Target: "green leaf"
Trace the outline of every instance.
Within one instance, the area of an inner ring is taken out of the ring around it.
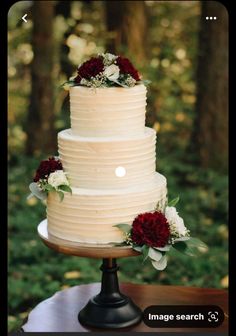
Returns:
[[[180,196],[177,197],[168,203],[169,208],[170,207],[173,206],[173,207],[178,203],[180,198],[178,197]]]
[[[49,184],[46,184],[43,186],[44,190],[50,191],[54,191],[56,189],[54,187]]]
[[[186,254],[190,256],[196,256],[200,254],[200,253],[204,253],[208,251],[208,246],[203,242],[199,239],[198,238],[190,237],[189,240],[186,241],[187,249],[186,248],[185,254]]]
[[[142,251],[142,247],[137,245],[132,245],[132,248],[136,251],[141,253]]]
[[[122,87],[126,88],[130,87],[116,80],[112,80],[108,79],[111,81],[117,84]]]
[[[185,241],[179,241],[172,245],[173,247],[174,248],[180,252],[184,254],[186,253],[187,246]]]
[[[193,237],[189,237],[188,242],[188,244],[195,245],[193,246],[198,246],[198,247],[200,246],[208,249],[208,247],[204,242],[197,238]]]
[[[37,183],[34,182],[30,184],[29,187],[30,190],[32,194],[41,200],[43,200],[47,198],[47,193],[43,191],[38,187]]]
[[[143,245],[142,248],[143,260],[143,264],[145,262],[148,257],[149,251],[149,246],[145,245]]]
[[[118,227],[119,229],[125,233],[130,233],[131,229],[131,225],[127,224],[118,224],[114,225],[114,227]]]
[[[162,247],[153,247],[153,249],[160,251],[165,251],[163,252],[169,251],[172,245],[168,245],[168,243],[166,246]]]
[[[208,249],[207,245],[197,238],[189,237],[189,239],[185,241],[178,241],[172,246],[180,252],[189,256],[196,256],[207,251]]]
[[[153,267],[158,270],[164,270],[166,268],[167,264],[167,258],[165,254],[159,261],[157,261],[151,260]]]
[[[33,197],[34,197],[36,196],[32,193],[31,193],[27,196],[27,200],[28,200]]]
[[[72,188],[71,190],[70,186],[66,185],[60,185],[58,188],[58,190],[62,190],[62,191],[71,193],[72,195]]]
[[[75,84],[74,80],[69,80],[65,82],[59,86],[59,88],[63,88],[66,84],[67,85],[71,87],[76,85]]]
[[[63,192],[58,190],[57,192],[60,198],[60,202],[62,202],[64,198],[64,193]]]
[[[159,261],[162,257],[163,255],[160,251],[156,250],[151,247],[150,246],[148,253],[148,258],[149,256],[152,260]]]
[[[144,85],[148,85],[152,82],[149,80],[140,80],[142,81],[138,81],[137,83],[144,84]]]

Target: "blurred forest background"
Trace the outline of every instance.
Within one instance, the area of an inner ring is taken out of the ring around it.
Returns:
[[[148,100],[146,124],[157,131],[157,170],[167,177],[170,198],[180,195],[179,211],[193,235],[198,237],[208,244],[209,250],[202,256],[190,259],[183,255],[171,255],[167,269],[159,273],[147,263],[140,267],[140,258],[119,260],[120,267],[119,276],[121,281],[139,283],[166,284],[207,287],[224,288],[228,286],[227,247],[228,179],[227,175],[228,159],[228,18],[226,9],[218,2],[210,1],[161,1],[23,1],[17,3],[10,9],[8,19],[8,66],[9,80],[8,84],[9,162],[9,313],[9,331],[17,330],[33,307],[59,290],[74,285],[100,281],[99,261],[63,255],[46,248],[37,236],[37,225],[45,216],[45,205],[36,199],[26,200],[29,185],[40,160],[57,153],[57,132],[70,127],[68,97],[68,92],[60,89],[60,85],[76,73],[77,65],[98,52],[112,52],[127,55],[145,78],[151,80],[148,90]],[[216,16],[217,20],[205,20],[206,16]],[[24,23],[21,18],[26,12],[28,22]]]

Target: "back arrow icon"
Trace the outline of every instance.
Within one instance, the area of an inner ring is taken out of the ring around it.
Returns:
[[[26,18],[27,14],[25,14],[22,18],[23,21],[26,22],[27,22]]]

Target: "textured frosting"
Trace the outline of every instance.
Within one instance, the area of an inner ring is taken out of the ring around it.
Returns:
[[[108,138],[110,137],[100,138],[90,138],[77,136],[72,133],[70,129],[62,131],[58,134],[59,151],[59,155],[63,165],[63,169],[68,173],[68,177],[70,182],[73,187],[103,189],[125,188],[131,186],[146,184],[149,181],[153,180],[155,176],[155,160],[156,156],[155,152],[156,132],[150,128],[146,128],[142,135],[125,138],[126,137]],[[120,166],[126,168],[126,175],[123,177],[117,177],[115,173],[115,169]]]
[[[146,92],[146,87],[141,84],[130,88],[115,87],[107,88],[89,88],[80,86],[70,87],[70,94],[71,128],[74,134],[77,134],[81,136],[92,137],[121,136],[142,134],[145,122]]]
[[[99,190],[91,189],[73,188],[73,194],[65,193],[64,199],[61,203],[56,193],[50,193],[47,202],[47,207],[48,229],[49,233],[66,240],[81,242],[105,244],[109,242],[121,242],[124,238],[120,230],[113,225],[124,223],[131,224],[133,220],[138,214],[154,210],[155,206],[158,201],[165,201],[166,197],[166,181],[165,177],[156,172],[154,182],[150,183],[146,183],[146,185],[141,187],[138,185],[132,188],[125,188],[118,190]]]
[[[165,202],[167,190],[165,177],[155,171],[155,155],[156,134],[153,129],[145,127],[146,89],[144,85],[137,85],[132,88],[103,88],[93,89],[79,86],[70,88],[71,128],[58,133],[59,155],[72,187],[72,195],[65,193],[64,199],[61,203],[56,193],[50,192],[47,201],[47,209],[48,229],[49,233],[60,238],[72,241],[95,244],[105,244],[113,242],[122,242],[124,238],[122,232],[113,225],[124,223],[131,224],[138,214],[154,210],[158,202]],[[126,175],[122,177],[116,177],[115,170],[120,166],[126,168]]]

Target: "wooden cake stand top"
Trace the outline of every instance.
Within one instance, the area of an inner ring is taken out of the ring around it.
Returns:
[[[136,256],[140,255],[140,253],[133,250],[131,246],[115,246],[111,244],[89,244],[74,242],[55,237],[48,232],[47,219],[44,219],[38,226],[38,233],[45,245],[54,250],[61,253],[71,255],[83,257],[94,258],[118,258]]]

